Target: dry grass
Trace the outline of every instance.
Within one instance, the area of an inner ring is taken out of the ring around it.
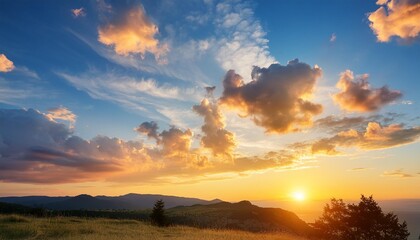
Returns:
[[[304,240],[304,238],[300,238],[292,235],[280,233],[251,233],[242,231],[226,230],[199,229],[190,227],[180,226],[176,226],[165,228],[160,228],[152,226],[146,223],[133,220],[88,219],[69,217],[39,218],[25,217],[14,215],[0,215],[0,240],[25,239],[31,239],[35,240],[39,239],[46,240],[53,239],[76,240],[118,240],[122,239],[149,240],[168,239],[191,240],[195,239],[206,240],[214,239],[229,240],[238,240],[242,239],[253,240]]]

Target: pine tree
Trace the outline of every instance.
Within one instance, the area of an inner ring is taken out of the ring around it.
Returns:
[[[162,199],[161,199],[157,201],[156,202],[152,211],[151,216],[150,214],[151,222],[152,224],[157,226],[162,227],[167,225],[164,209],[164,203]]]

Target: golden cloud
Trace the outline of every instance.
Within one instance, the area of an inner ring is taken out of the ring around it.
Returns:
[[[395,90],[391,90],[386,86],[376,89],[371,89],[368,80],[369,75],[365,74],[360,76],[354,77],[353,72],[349,70],[347,70],[341,73],[340,78],[336,86],[341,90],[341,91],[333,96],[333,100],[342,108],[348,111],[354,111],[365,112],[377,110],[383,106],[401,97],[402,93]]]
[[[169,47],[165,44],[160,44],[154,35],[158,34],[158,27],[153,23],[148,18],[143,7],[137,7],[130,10],[123,16],[121,20],[99,27],[98,31],[99,35],[98,40],[102,43],[108,46],[113,46],[116,53],[120,55],[136,54],[140,54],[143,58],[147,52],[153,54],[158,60],[167,53]]]
[[[376,122],[369,122],[365,130],[363,131],[359,131],[352,129],[340,132],[332,137],[318,140],[311,145],[312,153],[321,153],[331,155],[340,153],[335,149],[338,147],[355,147],[368,150],[383,149],[395,147],[416,141],[420,136],[420,127],[403,128],[403,125],[399,124],[392,124],[384,126]]]
[[[224,91],[220,99],[220,103],[233,109],[239,110],[242,115],[251,117],[256,125],[264,127],[267,132],[276,133],[283,133],[297,131],[302,127],[310,126],[312,123],[312,117],[322,112],[322,105],[310,102],[309,99],[314,90],[316,81],[322,75],[322,70],[318,67],[311,68],[310,66],[295,59],[291,61],[285,66],[278,64],[273,64],[266,68],[254,67],[252,74],[252,81],[246,84],[242,77],[233,70],[228,71],[223,81]]]
[[[0,72],[8,72],[12,71],[15,67],[13,62],[8,59],[4,54],[0,54]]]
[[[370,28],[373,30],[377,37],[378,41],[383,42],[388,42],[392,36],[397,36],[403,39],[408,39],[417,37],[420,32],[420,1],[416,0],[381,0],[376,3],[381,6],[375,12],[369,13],[368,18],[370,22]]]
[[[201,139],[201,144],[203,147],[211,149],[214,155],[223,154],[231,157],[234,149],[236,145],[235,136],[233,133],[225,129],[225,122],[224,117],[219,108],[217,103],[206,98],[201,101],[200,105],[193,106],[193,110],[198,114],[204,118],[204,124],[201,128],[204,135]],[[213,87],[212,89],[208,89],[208,91],[213,91],[214,89]]]
[[[67,108],[60,106],[62,107],[53,108],[49,109],[47,114],[45,114],[47,118],[48,118],[53,121],[58,120],[62,120],[70,122],[71,125],[73,125],[76,121],[77,116]]]

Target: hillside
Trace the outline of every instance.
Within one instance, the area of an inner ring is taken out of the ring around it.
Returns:
[[[248,201],[242,201],[237,203],[232,203],[224,202],[207,205],[198,205],[187,207],[177,207],[166,210],[172,222],[192,226],[212,228],[237,229],[256,232],[279,231],[283,231],[303,235],[309,234],[311,230],[307,223],[300,219],[297,215],[292,212],[277,208],[262,208],[252,204]]]

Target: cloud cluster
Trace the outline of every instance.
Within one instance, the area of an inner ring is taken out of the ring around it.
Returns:
[[[203,147],[211,149],[214,155],[224,154],[231,157],[234,149],[236,145],[235,136],[233,133],[225,129],[225,122],[224,117],[219,108],[218,104],[211,98],[204,98],[199,105],[194,105],[193,110],[198,114],[204,118],[204,123],[201,129],[204,135],[201,139],[201,143]],[[209,88],[206,90],[212,92],[215,88]]]
[[[99,35],[98,40],[103,44],[114,47],[116,53],[120,55],[139,54],[144,58],[147,52],[153,54],[158,60],[167,53],[169,47],[165,44],[160,44],[158,39],[154,38],[158,32],[158,28],[147,16],[143,7],[139,6],[128,11],[121,18],[112,23],[99,27],[98,32]]]
[[[308,100],[313,92],[315,87],[316,80],[321,76],[322,70],[318,67],[311,68],[308,64],[302,63],[296,59],[291,61],[285,66],[278,64],[273,64],[266,68],[254,67],[252,74],[252,81],[246,84],[242,77],[233,70],[228,71],[223,81],[224,90],[220,100],[221,103],[233,109],[237,109],[245,116],[250,116],[254,123],[265,128],[267,132],[282,133],[297,131],[302,127],[308,126],[312,124],[312,116],[322,113],[322,105],[314,103]]]
[[[53,121],[45,115],[33,109],[24,110],[6,109],[0,109],[0,181],[26,182],[39,183],[56,183],[95,180],[103,177],[111,173],[122,170],[120,164],[115,162],[123,155],[122,151],[130,152],[142,146],[136,146],[130,143],[122,143],[117,139],[112,139],[105,137],[98,137],[90,141],[86,141],[78,137],[72,135],[71,130],[63,124]]]
[[[15,67],[13,62],[8,59],[4,54],[0,54],[0,72],[8,72],[12,71]]]
[[[71,14],[72,12],[73,16],[77,18],[77,17],[86,16],[86,12],[84,8],[82,6],[81,8],[71,9]]]
[[[371,23],[370,24],[371,29],[373,30],[377,37],[378,41],[383,42],[388,42],[393,35],[405,39],[411,39],[417,37],[420,32],[420,0],[378,0],[377,4],[381,6],[375,12],[369,13],[368,18]]]
[[[351,129],[359,130],[363,130],[367,126],[369,122],[380,122],[385,125],[393,122],[397,119],[401,119],[405,116],[402,114],[393,113],[389,112],[384,114],[377,114],[369,116],[345,116],[343,117],[332,115],[327,116],[323,118],[317,119],[314,124],[315,128],[321,131],[326,132],[333,134]]]
[[[401,97],[402,93],[395,90],[391,90],[386,86],[380,87],[382,88],[372,89],[369,84],[368,79],[369,76],[366,74],[359,76],[354,76],[352,71],[348,70],[341,73],[340,78],[336,86],[341,90],[341,91],[333,96],[334,101],[342,108],[348,111],[352,111],[367,112],[377,110],[383,106]]]
[[[313,154],[319,153],[331,155],[338,154],[337,147],[356,147],[361,149],[370,150],[390,148],[414,142],[420,137],[420,127],[413,127],[405,128],[400,124],[392,124],[384,126],[376,122],[369,122],[365,130],[359,131],[354,129],[350,129],[346,131],[342,131],[333,136],[334,137],[320,139],[311,144],[311,149]]]

